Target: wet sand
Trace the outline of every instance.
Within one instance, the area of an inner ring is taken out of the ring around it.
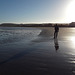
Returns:
[[[13,40],[9,39],[7,41],[5,40],[7,39],[3,38],[6,33],[10,33],[9,32],[10,28],[6,30],[7,29],[0,28],[1,30],[0,32],[5,34],[0,35],[2,36],[3,35],[2,39],[0,41],[1,42],[0,45],[0,75],[75,75],[75,28],[60,28],[58,37],[57,39],[53,39],[53,28],[48,27],[44,28],[46,27],[40,27],[36,28],[21,29],[18,31],[15,29],[17,32],[11,32],[10,34],[6,34],[8,35],[5,37],[9,37],[7,36],[10,35],[12,39]],[[26,34],[26,30],[30,30],[32,31],[27,31],[27,33]],[[14,34],[16,35],[12,35],[12,33]],[[14,29],[13,27],[12,31]],[[5,30],[5,33],[4,32]],[[23,33],[25,34],[22,34]],[[14,37],[16,38],[13,38]]]

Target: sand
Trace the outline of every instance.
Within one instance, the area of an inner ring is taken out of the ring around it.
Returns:
[[[74,40],[75,36],[75,28],[60,28],[58,37],[57,39],[53,39],[53,37],[54,29],[49,27],[45,27],[31,28],[17,28],[19,27],[15,28],[14,27],[12,28],[8,27],[6,28],[2,28],[1,26],[0,31],[0,75],[75,75],[75,38]]]

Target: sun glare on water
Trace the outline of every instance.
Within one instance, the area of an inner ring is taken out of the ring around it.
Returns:
[[[70,39],[75,45],[75,37],[71,37]]]
[[[72,42],[70,42],[73,48],[75,49],[75,36],[71,36],[73,37],[70,37],[70,41]]]
[[[67,7],[66,12],[66,18],[67,22],[75,22],[75,0],[71,0],[71,1]]]

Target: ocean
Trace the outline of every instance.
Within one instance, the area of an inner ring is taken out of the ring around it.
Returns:
[[[58,38],[56,39],[54,39],[54,28],[52,27],[0,27],[0,75],[75,75],[75,28],[61,27],[59,29]]]

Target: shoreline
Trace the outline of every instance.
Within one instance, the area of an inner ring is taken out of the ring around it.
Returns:
[[[42,27],[36,28],[13,28],[9,27],[11,28],[3,28],[1,32],[2,33],[4,33],[0,35],[2,36],[3,34],[3,38],[5,37],[7,41],[7,37],[8,38],[10,38],[10,40],[8,39],[8,45],[7,43],[5,44],[1,44],[0,49],[0,74],[3,75],[7,74],[8,75],[12,74],[15,75],[15,74],[18,75],[31,75],[29,74],[36,75],[71,75],[75,74],[74,71],[75,73],[75,65],[74,67],[75,61],[75,45],[74,45],[75,43],[73,39],[75,35],[74,31],[75,31],[73,28],[60,28],[59,35],[58,34],[58,39],[53,40],[53,30],[55,29],[48,27],[44,27],[40,28]]]

